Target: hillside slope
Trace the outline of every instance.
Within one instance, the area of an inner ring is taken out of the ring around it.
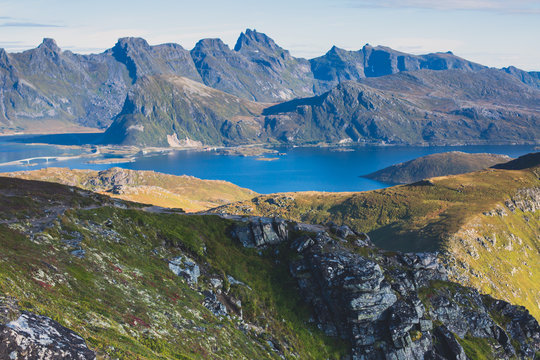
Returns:
[[[129,93],[121,112],[104,134],[103,143],[145,146],[179,146],[193,144],[206,145],[241,144],[257,142],[262,126],[254,117],[261,114],[265,104],[250,102],[183,77],[171,76],[145,76],[137,81]]]
[[[335,143],[433,145],[538,143],[540,139],[540,91],[525,85],[506,73],[488,69],[470,73],[462,70],[429,71],[425,70],[366,79],[361,82],[344,82],[320,96],[298,99],[274,105],[247,101],[182,77],[160,76],[144,77],[138,80],[128,95],[123,109],[105,134],[104,142],[144,146],[172,146],[180,141],[192,140],[201,145],[236,145],[252,143],[281,143],[300,144]]]
[[[455,151],[451,152],[434,154],[421,157],[402,163],[390,166],[372,173],[361,176],[363,177],[391,184],[402,184],[415,182],[423,179],[440,176],[453,175],[475,171],[487,168],[497,164],[508,162],[511,158],[505,155],[490,154],[484,153],[467,153]]]
[[[365,237],[346,228],[316,227],[267,218],[222,218],[215,216],[151,213],[141,210],[141,206],[62,185],[0,177],[0,324],[0,355],[18,356],[30,352],[37,358],[43,353],[84,354],[88,358],[159,359],[301,359],[386,358],[512,358],[533,359],[540,348],[540,325],[524,308],[491,298],[447,280],[447,274],[433,253],[405,254],[384,252],[370,245]]]
[[[474,72],[459,70],[447,70],[441,71],[421,70],[409,73],[405,72],[381,77],[365,79],[360,82],[344,82],[320,96],[289,101],[265,109],[266,123],[270,124],[273,136],[285,142],[299,143],[324,141],[334,142],[448,145],[498,143],[538,143],[540,138],[540,90],[525,85],[510,75],[491,69]]]
[[[526,306],[535,316],[540,317],[539,307],[540,299],[540,268],[534,264],[540,264],[540,222],[539,218],[540,200],[540,174],[538,157],[526,156],[529,167],[518,170],[489,169],[466,174],[434,178],[416,183],[360,193],[328,193],[306,192],[263,195],[247,201],[223,206],[213,210],[219,213],[271,216],[318,224],[330,221],[347,225],[359,232],[366,232],[376,245],[388,250],[412,251],[443,251],[455,280],[474,286],[489,294]],[[519,158],[507,164],[519,164],[523,162]]]
[[[36,180],[52,182],[78,187],[83,189],[105,194],[120,199],[167,208],[180,208],[186,212],[203,211],[227,203],[250,199],[258,194],[248,189],[241,188],[229,182],[216,180],[203,180],[188,176],[177,176],[147,171],[136,171],[127,169],[115,168],[101,171],[83,170],[73,170],[65,168],[46,168],[41,170],[6,173],[0,175],[30,180]]]

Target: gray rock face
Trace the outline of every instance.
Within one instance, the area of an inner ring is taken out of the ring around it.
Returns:
[[[169,260],[169,269],[178,276],[182,276],[191,286],[197,284],[200,273],[200,268],[198,264],[194,261],[186,256],[181,256],[173,259]]]
[[[518,190],[517,194],[513,198],[506,201],[505,204],[513,213],[517,209],[518,209],[524,212],[534,212],[540,209],[540,188],[530,188]]]
[[[211,291],[206,291],[204,292],[205,298],[203,302],[203,306],[204,306],[208,309],[217,317],[226,317],[228,316],[228,312],[226,306],[220,301],[215,293]]]
[[[4,297],[0,297],[0,359],[58,360],[62,359],[85,360],[92,360],[96,358],[95,354],[87,346],[85,340],[70,330],[62,326],[50,318],[25,311],[20,311],[14,299]]]
[[[296,224],[294,229],[302,231],[303,235],[293,238],[294,232],[272,238],[272,242],[266,242],[262,228],[272,221],[255,218],[250,221],[246,220],[235,228],[236,237],[247,247],[270,246],[286,241],[295,255],[289,265],[291,274],[296,280],[305,301],[311,305],[317,325],[330,336],[341,337],[350,341],[352,345],[351,354],[353,359],[363,360],[396,359],[468,359],[461,342],[464,337],[487,339],[493,346],[492,353],[496,358],[509,359],[516,356],[521,359],[533,359],[535,351],[540,350],[540,329],[538,323],[525,309],[481,295],[475,290],[448,282],[445,268],[435,253],[397,254],[384,254],[372,246],[359,247],[354,244],[365,244],[367,239],[334,224],[329,224],[330,229],[317,225]],[[500,326],[494,318],[494,312],[508,320],[506,327]]]
[[[243,223],[237,226],[233,230],[233,235],[246,247],[263,247],[269,245],[277,244],[288,240],[288,229],[287,223],[284,219],[257,217],[254,217],[249,219],[244,219]]]
[[[111,55],[119,62],[125,64],[133,81],[146,75],[155,75],[160,74],[184,76],[197,81],[201,81],[201,79],[188,50],[177,44],[163,44],[155,46],[150,46],[143,38],[122,38],[106,53]]]

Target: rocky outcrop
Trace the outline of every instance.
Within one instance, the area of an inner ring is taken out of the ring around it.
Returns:
[[[195,261],[188,257],[184,255],[169,260],[169,269],[175,274],[182,277],[191,285],[197,284],[200,273],[200,267]]]
[[[311,305],[316,323],[326,334],[351,341],[352,359],[468,359],[471,343],[480,342],[489,344],[485,355],[489,357],[532,359],[540,347],[540,328],[537,321],[523,308],[480,295],[477,291],[448,281],[447,272],[437,253],[419,253],[415,254],[385,253],[372,246],[363,234],[356,234],[347,227],[330,223],[328,227],[318,225],[290,224],[291,232],[280,231],[283,221],[267,218],[244,218],[242,222],[234,228],[233,234],[245,247],[267,247],[286,242],[295,254],[290,262],[290,272],[296,280],[305,301]]]
[[[535,212],[540,210],[540,188],[529,188],[519,190],[513,197],[505,202],[506,207],[512,212],[514,213],[517,209],[523,212]]]
[[[269,245],[275,245],[288,240],[288,223],[283,219],[259,217],[253,217],[251,218],[242,218],[241,223],[232,230],[233,235],[246,247],[263,247]]]
[[[96,358],[94,352],[88,348],[84,339],[72,331],[66,328],[49,318],[26,311],[20,311],[14,299],[7,297],[0,297],[0,359],[57,360],[63,359],[84,360],[92,360]]]

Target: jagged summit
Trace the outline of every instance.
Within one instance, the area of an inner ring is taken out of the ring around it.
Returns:
[[[39,47],[18,53],[0,52],[0,89],[4,95],[0,101],[0,109],[4,109],[0,119],[0,131],[28,130],[35,126],[41,126],[40,121],[65,121],[84,126],[107,127],[120,112],[129,89],[143,76],[161,75],[186,77],[243,99],[275,103],[294,99],[321,95],[345,81],[362,81],[366,78],[386,76],[404,71],[411,73],[424,69],[442,71],[440,76],[444,78],[446,70],[453,69],[475,72],[481,72],[485,67],[458,57],[449,52],[420,55],[407,54],[387,47],[366,45],[359,50],[351,51],[334,46],[324,55],[309,60],[294,57],[267,35],[254,29],[242,31],[233,49],[219,38],[199,40],[193,49],[188,50],[175,43],[151,45],[141,37],[124,37],[119,39],[112,48],[100,54],[81,55],[61,50],[53,39],[46,38]],[[512,67],[496,71],[509,74],[535,89],[540,89],[540,72],[526,72]],[[22,94],[12,87],[19,76],[27,89]]]
[[[262,48],[260,47],[268,48],[274,50],[282,50],[282,48],[277,45],[272,38],[268,37],[265,33],[257,32],[256,30],[246,29],[246,31],[241,33],[238,39],[234,48],[235,51],[240,51],[245,49],[256,48]]]

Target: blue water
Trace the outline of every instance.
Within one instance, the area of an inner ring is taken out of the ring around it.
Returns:
[[[515,157],[534,151],[534,146],[485,146],[422,147],[356,147],[353,151],[339,152],[326,148],[288,148],[278,149],[283,155],[268,154],[268,157],[279,157],[274,161],[261,161],[253,157],[230,156],[218,155],[212,152],[180,151],[146,157],[137,158],[135,162],[119,164],[87,164],[88,159],[79,159],[47,163],[41,162],[34,166],[0,166],[0,172],[40,169],[49,166],[101,170],[116,166],[137,170],[149,170],[178,175],[190,175],[204,179],[215,179],[226,180],[261,193],[316,190],[317,191],[361,191],[382,188],[389,185],[375,181],[358,177],[394,164],[430,154],[451,151],[462,151],[472,153],[486,152],[491,153],[504,154]],[[77,154],[81,150],[61,149],[47,145],[27,145],[21,142],[21,137],[0,137],[0,163],[29,157],[67,154]],[[34,138],[25,138],[27,142],[39,142]]]

